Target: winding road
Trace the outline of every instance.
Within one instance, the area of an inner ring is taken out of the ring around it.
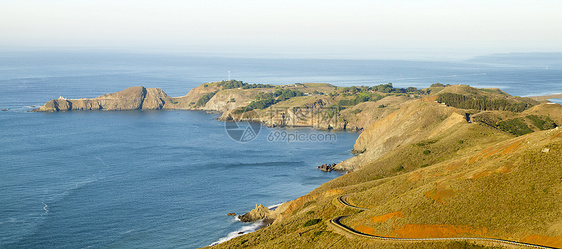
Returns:
[[[351,234],[358,236],[374,239],[386,241],[412,242],[435,241],[462,241],[485,242],[489,242],[502,244],[507,245],[523,246],[532,248],[551,249],[557,249],[552,247],[507,240],[490,238],[465,237],[445,238],[409,238],[389,237],[379,236],[367,234],[360,232],[341,223],[340,221],[348,217],[349,216],[338,216],[338,217],[331,219],[330,223],[339,228]],[[340,203],[348,207],[361,210],[368,210],[370,209],[354,206],[350,204],[346,201],[347,195],[344,195],[337,198]]]

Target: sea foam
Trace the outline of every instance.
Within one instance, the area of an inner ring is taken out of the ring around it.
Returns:
[[[245,226],[235,231],[230,233],[225,237],[221,238],[217,241],[213,242],[210,246],[213,246],[227,241],[234,238],[242,235],[245,234],[253,232],[267,225],[263,220],[261,220],[250,224],[252,225]],[[274,210],[276,209],[284,203],[280,203],[274,205],[268,206],[269,211],[270,210]],[[234,221],[240,221],[239,217],[235,217]]]
[[[260,220],[260,221],[255,222],[247,226],[244,226],[237,230],[230,233],[225,237],[221,238],[217,241],[216,241],[209,245],[212,246],[225,242],[241,235],[253,232],[267,225],[266,224],[266,223]]]

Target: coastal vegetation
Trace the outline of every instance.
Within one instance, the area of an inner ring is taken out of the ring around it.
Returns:
[[[227,89],[239,89],[237,88],[243,89],[262,88],[272,88],[276,87],[274,85],[266,84],[252,84],[246,83],[242,81],[232,80],[228,80],[230,81],[221,81],[216,84],[224,90]]]
[[[304,96],[303,92],[297,90],[285,89],[277,89],[273,92],[261,92],[257,94],[254,101],[244,108],[257,109],[264,109],[276,103],[287,100],[291,98],[300,96]]]
[[[536,115],[530,115],[526,116],[526,118],[532,121],[533,125],[541,130],[545,130],[552,129],[557,127],[557,124],[552,120],[548,117],[540,117]]]
[[[463,95],[452,93],[442,93],[444,94],[439,94],[436,100],[437,102],[446,104],[446,105],[464,109],[487,110],[507,111],[516,112],[521,112],[530,108],[535,105],[534,101],[529,100],[524,102],[511,102],[505,99],[489,99],[485,96],[477,96],[471,97]]]
[[[374,93],[373,94],[364,92],[354,95],[354,98],[350,99],[343,99],[338,102],[339,107],[340,106],[354,106],[360,103],[368,101],[375,101],[375,102],[383,98],[381,95]]]
[[[198,107],[205,106],[206,104],[218,91],[213,91],[215,92],[208,93],[200,97],[198,101],[196,102],[195,106]]]
[[[552,119],[547,116],[551,114],[545,112],[543,115],[528,115],[517,113],[486,112],[488,113],[482,113],[474,116],[473,119],[475,121],[514,135],[519,136],[534,132],[535,131],[552,129],[558,126]]]

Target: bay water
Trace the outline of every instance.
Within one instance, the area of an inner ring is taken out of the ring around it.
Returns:
[[[233,236],[240,231],[252,231],[257,225],[241,223],[225,213],[235,212],[241,214],[250,210],[257,204],[272,206],[303,195],[340,174],[322,172],[316,169],[317,164],[341,162],[353,155],[349,153],[359,134],[348,132],[321,132],[310,129],[274,129],[263,127],[255,140],[245,143],[236,142],[225,132],[225,124],[216,120],[218,115],[195,111],[151,111],[38,113],[29,111],[60,95],[69,98],[94,97],[133,86],[159,87],[171,96],[181,96],[202,83],[226,79],[230,70],[232,78],[251,83],[285,84],[311,82],[323,82],[341,86],[385,84],[391,82],[396,87],[426,87],[433,83],[464,84],[479,87],[497,87],[513,95],[526,96],[562,93],[562,54],[509,54],[480,57],[465,61],[408,61],[232,58],[161,54],[138,54],[94,51],[14,52],[0,52],[0,109],[8,109],[0,113],[0,248],[194,248],[206,246]],[[304,141],[270,141],[267,136],[276,132],[335,135],[336,140],[316,142]]]

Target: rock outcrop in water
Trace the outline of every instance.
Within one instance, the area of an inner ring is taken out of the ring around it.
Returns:
[[[46,112],[81,110],[103,110],[112,111],[135,110],[159,110],[163,108],[166,103],[172,103],[171,98],[159,88],[145,88],[141,86],[131,87],[119,92],[106,94],[92,99],[85,98],[77,99],[66,99],[62,97],[50,101],[35,111]]]
[[[271,209],[260,204],[259,206],[257,203],[255,208],[249,212],[243,215],[239,215],[238,218],[243,222],[249,222],[262,221],[266,224],[270,224],[274,222],[279,217],[281,213],[285,212],[290,205],[290,202],[286,202]]]
[[[172,102],[172,98],[170,97],[159,88],[147,88],[140,86],[135,87],[131,87],[119,92],[106,94],[95,98],[68,99],[61,97],[50,101],[35,111],[46,112],[64,111],[77,110],[107,110],[111,111],[126,110],[158,110],[163,109],[165,105]]]
[[[334,167],[338,164],[333,163],[331,164],[325,164],[318,166],[317,165],[317,169],[319,169],[325,172],[330,172],[334,170],[338,170]]]
[[[247,213],[243,215],[239,215],[238,218],[243,222],[251,222],[266,219],[271,218],[270,216],[274,213],[266,207],[262,205],[257,205],[256,203],[256,208]]]

